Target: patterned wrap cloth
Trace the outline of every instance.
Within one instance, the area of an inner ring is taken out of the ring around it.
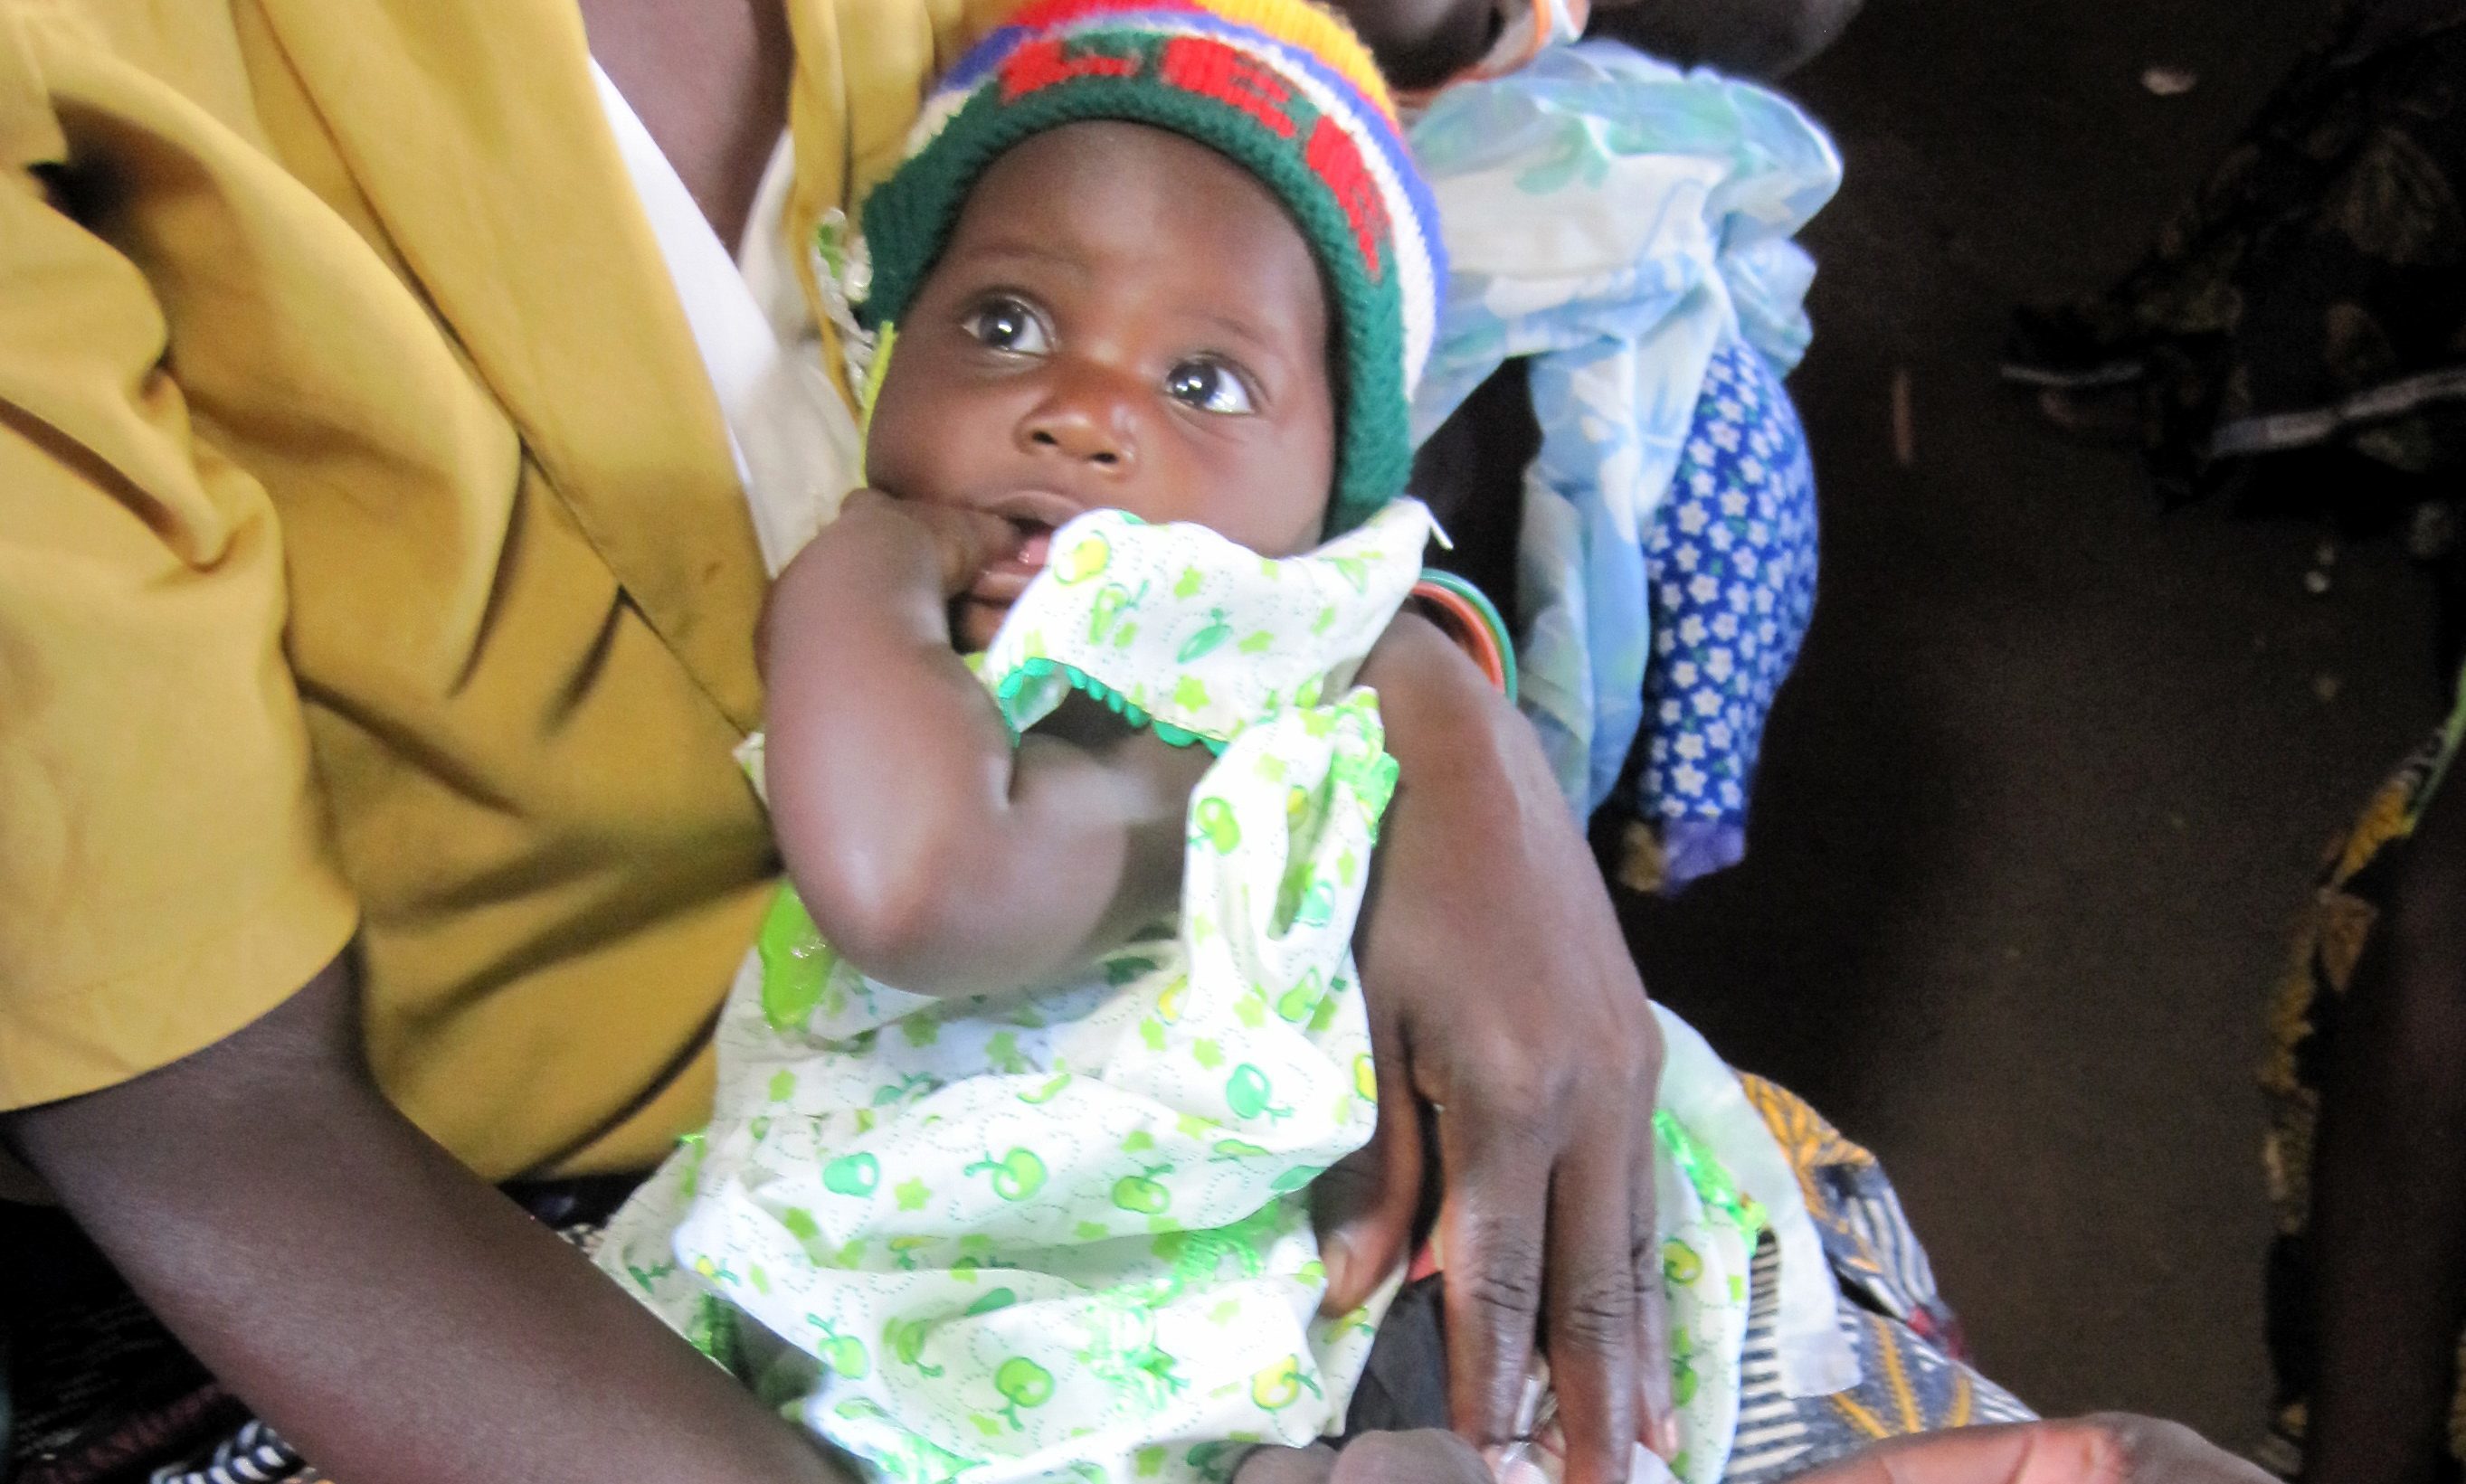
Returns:
[[[1672,889],[1743,858],[1750,792],[1767,717],[1813,616],[1818,561],[1814,476],[1804,432],[1778,374],[1758,349],[1734,339],[1715,350],[1670,489],[1649,529],[1645,549],[1651,652],[1646,672],[1644,730],[1614,797],[1629,811],[1621,879],[1637,890]]]

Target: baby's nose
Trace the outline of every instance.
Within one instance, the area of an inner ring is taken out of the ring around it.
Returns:
[[[1113,385],[1113,377],[1083,375],[1058,387],[1022,420],[1019,436],[1029,453],[1054,453],[1110,474],[1128,473],[1136,463],[1136,441],[1132,429],[1134,416],[1127,388]]]

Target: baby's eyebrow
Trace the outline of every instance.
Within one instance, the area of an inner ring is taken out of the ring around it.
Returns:
[[[1279,370],[1289,370],[1289,357],[1275,338],[1256,324],[1236,315],[1215,309],[1192,309],[1185,312],[1193,319],[1216,327],[1232,340],[1248,359],[1267,362]]]
[[[1213,309],[1193,311],[1196,317],[1219,327],[1234,337],[1261,349],[1272,351],[1274,347],[1269,337],[1249,321],[1235,315]]]
[[[1013,259],[1026,259],[1059,268],[1083,277],[1094,277],[1095,268],[1081,255],[1022,237],[997,236],[991,240],[971,244],[960,255],[976,261]]]

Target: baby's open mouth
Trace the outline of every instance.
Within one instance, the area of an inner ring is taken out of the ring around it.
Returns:
[[[1004,606],[1017,599],[1048,563],[1054,525],[1031,518],[1013,516],[1006,518],[1020,534],[1020,543],[1016,551],[985,566],[969,589],[969,596],[979,601]]]
[[[977,508],[1007,521],[1020,537],[1020,546],[1011,555],[988,565],[972,587],[970,596],[983,602],[1004,605],[1016,600],[1050,559],[1053,537],[1058,528],[1084,512],[1084,506],[1054,491],[1031,487],[1007,490],[998,495],[975,501]]]
[[[1033,570],[1040,570],[1047,565],[1055,526],[1041,521],[1014,518],[1011,522],[1022,538],[1020,546],[1012,560]]]

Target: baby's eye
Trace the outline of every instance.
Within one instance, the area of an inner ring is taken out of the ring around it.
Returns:
[[[1165,388],[1171,397],[1200,410],[1226,415],[1247,415],[1256,410],[1248,387],[1232,367],[1209,358],[1193,358],[1174,366],[1165,379]]]
[[[969,315],[963,325],[970,334],[990,348],[1014,354],[1040,355],[1049,351],[1049,339],[1042,321],[1033,309],[1019,299],[1003,296],[984,301]]]

